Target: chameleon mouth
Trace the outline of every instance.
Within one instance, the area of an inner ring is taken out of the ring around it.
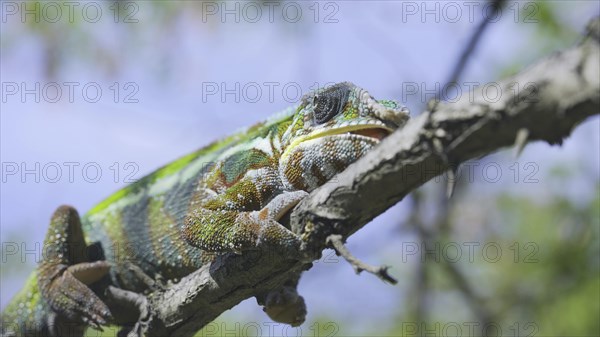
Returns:
[[[350,134],[354,134],[370,138],[374,138],[378,141],[380,141],[386,137],[392,132],[388,129],[377,127],[374,128],[371,128],[361,129],[349,132]]]
[[[376,144],[378,143],[393,132],[394,130],[384,125],[374,124],[363,124],[361,125],[356,125],[346,126],[330,130],[325,134],[320,135],[323,136],[348,135],[365,139]]]
[[[319,131],[313,133],[304,138],[297,141],[299,143],[307,140],[329,136],[332,136],[345,134],[356,135],[364,137],[370,138],[378,142],[390,134],[394,130],[381,123],[375,124],[361,124],[347,125],[330,129],[329,130]]]

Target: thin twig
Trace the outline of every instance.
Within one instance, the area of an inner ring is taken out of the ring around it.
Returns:
[[[353,256],[344,244],[342,236],[335,234],[331,234],[326,239],[326,243],[332,245],[338,254],[342,256],[346,261],[352,265],[358,275],[360,272],[365,271],[375,275],[384,281],[388,282],[395,285],[398,281],[388,274],[389,266],[381,265],[383,266],[373,266],[365,263]]]

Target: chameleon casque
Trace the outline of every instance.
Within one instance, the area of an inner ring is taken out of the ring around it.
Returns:
[[[210,262],[215,254],[232,253],[242,254],[247,250],[284,248],[288,251],[300,249],[301,239],[278,221],[310,192],[320,186],[366,153],[392,131],[403,126],[408,118],[408,110],[392,100],[376,100],[365,90],[347,82],[342,82],[304,95],[298,106],[289,108],[266,121],[208,146],[168,164],[108,197],[80,218],[76,210],[69,206],[61,206],[53,213],[45,240],[42,260],[21,291],[15,296],[2,313],[2,334],[6,336],[19,335],[51,336],[64,335],[81,336],[88,326],[98,328],[117,320],[105,300],[107,286],[140,294],[148,288],[147,280],[178,280]],[[302,297],[296,295],[295,286],[284,291],[277,289],[264,302],[266,312],[274,320],[296,326],[304,321],[306,310]],[[60,331],[62,326],[69,326],[68,334]]]

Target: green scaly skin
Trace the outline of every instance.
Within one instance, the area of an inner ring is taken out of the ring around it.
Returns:
[[[53,216],[44,244],[46,254],[39,266],[2,314],[2,335],[81,336],[88,326],[99,328],[104,325],[120,323],[107,301],[106,289],[112,287],[139,294],[151,288],[148,280],[176,281],[212,261],[216,253],[242,252],[257,249],[278,249],[289,253],[298,252],[301,240],[278,221],[311,191],[320,186],[362,156],[392,131],[404,125],[408,117],[407,109],[392,101],[377,101],[365,90],[345,81],[305,95],[299,106],[290,108],[266,121],[176,160],[107,198],[82,217],[70,206],[60,206]],[[303,299],[296,292],[294,285],[271,291],[263,300],[267,314],[274,320],[297,326],[304,321],[306,310]]]

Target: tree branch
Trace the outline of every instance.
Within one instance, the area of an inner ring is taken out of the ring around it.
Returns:
[[[383,281],[388,282],[392,284],[397,284],[397,280],[391,276],[390,276],[388,272],[389,266],[373,266],[365,263],[353,256],[344,244],[342,237],[339,235],[331,235],[326,238],[326,243],[331,244],[336,252],[344,258],[348,263],[352,265],[358,275],[363,271],[373,274],[378,277]]]
[[[295,208],[291,216],[292,230],[303,238],[302,259],[294,259],[278,252],[251,252],[240,255],[231,254],[217,257],[215,262],[202,268],[163,291],[150,294],[152,317],[148,334],[152,336],[165,335],[189,336],[227,310],[245,299],[278,287],[308,268],[326,246],[326,238],[332,234],[347,238],[375,217],[404,198],[407,194],[434,177],[449,169],[449,162],[457,164],[514,144],[517,137],[523,143],[523,129],[528,131],[527,141],[544,140],[551,144],[560,144],[570,133],[574,127],[590,116],[599,114],[600,106],[599,32],[600,22],[596,19],[590,25],[586,36],[578,46],[551,56],[511,78],[498,82],[494,87],[502,88],[502,96],[492,101],[486,98],[486,93],[480,87],[453,104],[443,103],[439,105],[435,114],[424,113],[411,120],[405,127],[389,136],[378,146],[330,182],[314,191]]]

